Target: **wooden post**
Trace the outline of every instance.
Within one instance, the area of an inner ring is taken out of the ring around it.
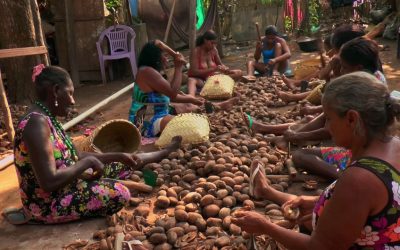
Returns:
[[[215,25],[215,30],[218,36],[217,41],[217,49],[220,57],[223,58],[224,56],[222,42],[222,37],[223,35],[221,31],[220,20],[221,20],[220,15],[217,14],[216,21],[214,25]]]
[[[170,13],[170,14],[167,26],[166,32],[164,38],[164,43],[167,43],[168,38],[172,22],[172,19],[173,17],[176,4],[176,0],[174,0],[172,6]]]
[[[37,46],[45,46],[43,32],[41,23],[41,19],[39,11],[39,8],[36,0],[31,0],[32,15],[34,24],[36,40]],[[47,67],[49,64],[49,58],[47,53],[39,56],[37,57],[40,57],[40,61],[37,63],[44,63]]]
[[[71,2],[73,0],[64,0],[65,2],[65,17],[67,38],[68,48],[68,56],[71,75],[72,80],[75,86],[80,84],[79,75],[78,65],[76,60],[75,41],[74,23]]]
[[[195,47],[196,47],[196,4],[197,4],[196,0],[190,0],[189,8],[189,39],[190,59],[190,64],[193,64]]]
[[[4,87],[1,74],[1,70],[0,72],[0,103],[5,119],[5,124],[7,131],[8,137],[11,143],[15,142],[14,141],[14,136],[15,134],[13,125],[12,120],[11,114],[8,103]]]

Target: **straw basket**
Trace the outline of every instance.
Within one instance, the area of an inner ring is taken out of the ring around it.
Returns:
[[[294,78],[297,80],[302,80],[306,77],[310,75],[320,69],[320,66],[321,62],[319,58],[314,58],[306,60],[300,62],[302,63],[297,64],[294,70]]]
[[[234,86],[234,81],[230,76],[221,74],[210,76],[207,80],[200,94],[201,96],[206,98],[209,99],[228,99],[232,97]]]
[[[162,132],[160,138],[156,141],[155,145],[161,148],[165,147],[170,143],[172,138],[176,136],[182,136],[182,144],[196,144],[205,142],[209,140],[210,127],[208,118],[206,116],[192,113],[185,113],[174,117],[167,125]]]
[[[321,104],[322,96],[322,90],[325,84],[323,83],[314,88],[311,92],[306,98],[307,101],[315,105],[319,105]]]
[[[115,152],[119,152],[132,153],[136,151],[139,147],[141,143],[141,136],[139,130],[130,122],[126,120],[122,119],[114,119],[102,124],[93,131],[90,136],[85,139],[81,144],[80,147],[83,151],[100,153]]]

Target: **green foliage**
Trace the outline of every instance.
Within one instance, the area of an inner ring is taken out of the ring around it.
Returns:
[[[292,32],[292,20],[290,16],[285,16],[284,19],[284,26],[285,32]]]
[[[260,0],[262,4],[269,5],[275,5],[282,6],[284,4],[284,0]]]
[[[107,9],[111,12],[113,13],[119,8],[122,6],[121,0],[105,0],[105,4]]]
[[[320,11],[320,7],[318,1],[319,0],[310,0],[308,1],[309,15],[309,27],[315,27],[319,26],[320,14],[318,14],[322,11]]]

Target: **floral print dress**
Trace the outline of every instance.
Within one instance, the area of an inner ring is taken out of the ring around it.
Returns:
[[[360,159],[352,163],[349,167],[360,167],[372,172],[385,184],[389,193],[389,200],[387,205],[379,214],[369,217],[366,222],[360,236],[355,243],[350,249],[377,250],[400,250],[400,174],[398,170],[386,162],[375,158],[368,157]],[[335,182],[329,186],[321,196],[314,209],[313,216],[313,226],[315,227],[319,217],[323,212],[324,207],[332,196],[336,182]]]
[[[24,129],[31,117],[36,115],[45,117],[50,130],[50,139],[53,146],[54,158],[56,162],[56,168],[61,169],[70,167],[74,167],[75,161],[72,159],[70,151],[63,140],[61,135],[56,130],[49,117],[37,112],[32,112],[23,118],[19,123],[16,131],[14,151],[14,159],[20,186],[20,194],[24,210],[27,215],[31,217],[31,221],[48,224],[66,222],[88,217],[95,217],[113,214],[121,209],[128,203],[130,196],[129,189],[115,180],[129,176],[129,172],[123,164],[114,163],[106,165],[102,179],[91,181],[77,179],[59,190],[51,192],[47,192],[41,188],[34,173],[27,147],[22,137]]]

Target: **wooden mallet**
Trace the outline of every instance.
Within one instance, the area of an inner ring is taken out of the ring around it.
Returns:
[[[175,51],[166,44],[163,42],[159,40],[156,40],[155,43],[155,45],[161,49],[163,51],[167,53],[171,56],[175,58],[175,57],[180,53]],[[185,63],[187,63],[186,60]]]
[[[258,40],[261,41],[261,35],[259,27],[259,23],[257,22],[255,23],[258,37]]]

